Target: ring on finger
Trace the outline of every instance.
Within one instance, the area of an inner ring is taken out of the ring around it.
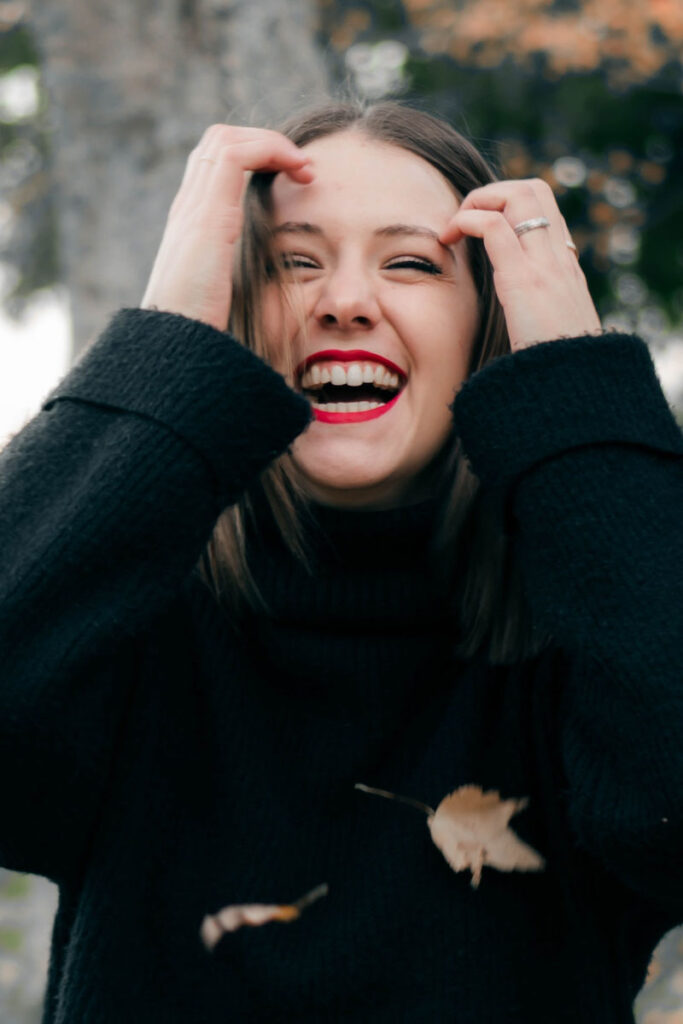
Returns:
[[[216,163],[216,159],[208,157],[204,156],[204,157],[199,158],[198,162],[202,162],[205,161],[214,164]]]
[[[520,236],[526,232],[540,228],[546,228],[550,227],[550,221],[545,217],[537,217],[525,220],[513,226],[513,230],[516,235]]]
[[[565,245],[572,250],[578,257],[578,250],[576,245],[572,240],[568,239],[565,240]]]

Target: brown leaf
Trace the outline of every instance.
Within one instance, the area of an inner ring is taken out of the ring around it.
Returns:
[[[504,871],[541,871],[545,864],[543,857],[518,837],[508,826],[511,817],[527,806],[528,798],[501,800],[498,791],[483,792],[480,786],[469,785],[461,787],[444,798],[427,821],[433,841],[440,850],[451,867],[457,872],[468,869],[472,871],[471,886],[478,888],[483,866],[488,865]]]
[[[208,950],[212,950],[226,933],[235,931],[245,925],[252,926],[259,926],[272,921],[289,922],[299,917],[303,909],[319,898],[327,894],[328,888],[324,882],[293,903],[284,905],[258,904],[229,905],[214,915],[208,915],[204,918],[200,930],[201,939]]]
[[[501,800],[498,791],[484,791],[477,785],[464,785],[445,797],[435,810],[415,799],[356,783],[356,789],[405,803],[427,814],[427,822],[433,841],[454,871],[472,870],[471,886],[478,888],[484,864],[505,871],[519,870],[526,871],[541,871],[545,865],[543,857],[520,839],[508,826],[509,819],[528,805],[528,798]]]

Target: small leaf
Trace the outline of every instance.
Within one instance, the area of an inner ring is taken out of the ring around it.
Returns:
[[[478,888],[483,866],[488,865],[504,871],[540,871],[545,865],[544,858],[516,835],[508,826],[511,817],[527,806],[528,798],[501,800],[498,791],[483,792],[480,786],[470,785],[461,787],[444,798],[427,822],[433,840],[455,872],[468,869],[472,871],[471,886]]]
[[[480,883],[483,866],[488,865],[504,871],[540,871],[545,865],[544,858],[516,835],[508,826],[510,818],[528,805],[528,798],[501,800],[498,791],[484,791],[477,785],[465,785],[446,796],[434,811],[431,807],[418,801],[358,783],[354,786],[359,790],[403,802],[427,814],[427,822],[433,841],[455,872],[469,869],[472,873],[471,886],[476,889]]]
[[[214,915],[208,915],[204,918],[200,930],[201,939],[208,950],[213,950],[222,937],[229,932],[234,932],[244,925],[259,926],[272,921],[289,922],[299,917],[303,909],[328,893],[328,885],[323,883],[312,890],[293,903],[283,905],[261,904],[247,904],[227,906]]]

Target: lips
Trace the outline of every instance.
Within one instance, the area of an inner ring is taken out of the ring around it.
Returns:
[[[338,406],[345,403],[336,402],[337,408],[325,408],[326,404],[334,405],[335,403],[319,403],[312,401],[314,418],[321,422],[333,424],[356,423],[377,418],[389,412],[399,399],[407,382],[407,375],[403,369],[385,356],[359,349],[347,350],[327,349],[311,354],[296,367],[296,377],[300,385],[307,376],[310,368],[319,363],[333,364],[348,363],[383,366],[387,372],[386,382],[389,374],[399,385],[398,393],[380,405],[373,401],[373,407],[362,410],[350,411],[342,411]],[[370,379],[369,387],[378,387],[380,391],[388,385],[381,382],[375,386]],[[334,379],[334,366],[331,366],[332,374]],[[360,381],[355,381],[358,386],[360,391]],[[379,370],[380,378],[383,371]]]

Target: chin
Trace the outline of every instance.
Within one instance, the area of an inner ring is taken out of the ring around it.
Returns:
[[[306,472],[304,468],[295,463],[300,484],[305,494],[314,501],[321,504],[342,507],[389,508],[409,503],[419,499],[421,495],[416,495],[415,481],[398,479],[369,473],[361,474],[357,471],[345,473],[328,473],[316,474]]]
[[[448,440],[421,466],[399,467],[392,463],[382,468],[376,464],[360,468],[358,462],[342,459],[334,461],[330,458],[302,459],[293,451],[293,462],[300,487],[309,498],[321,504],[346,507],[388,508],[411,504],[427,499],[439,491],[444,481],[444,473],[449,478],[454,470],[451,461],[453,446]]]

